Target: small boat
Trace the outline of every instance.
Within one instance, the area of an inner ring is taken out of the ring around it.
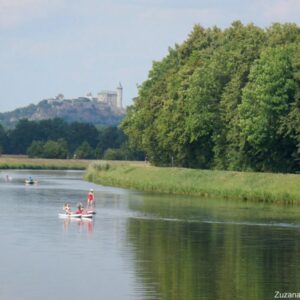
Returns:
[[[93,218],[93,214],[88,214],[90,213],[84,214],[77,214],[73,213],[69,214],[63,213],[59,213],[59,218],[65,218],[63,219],[69,218],[86,219],[86,218],[90,219]]]
[[[35,180],[25,180],[25,184],[30,185],[36,184],[39,182]]]

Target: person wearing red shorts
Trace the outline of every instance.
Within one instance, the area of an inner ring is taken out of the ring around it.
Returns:
[[[87,208],[93,208],[95,207],[94,198],[94,193],[93,189],[90,189],[90,190],[87,197]]]

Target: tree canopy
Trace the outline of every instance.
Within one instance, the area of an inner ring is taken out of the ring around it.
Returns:
[[[161,61],[154,62],[147,79],[139,86],[138,95],[134,100],[134,104],[129,108],[122,126],[131,143],[145,152],[149,160],[156,165],[173,165],[189,167],[212,168],[236,170],[248,170],[292,172],[299,170],[300,138],[299,96],[300,70],[300,28],[295,24],[281,24],[277,23],[266,29],[260,28],[252,24],[245,25],[236,20],[229,28],[222,30],[216,27],[206,29],[197,24],[182,45],[175,45]]]
[[[118,153],[117,159],[128,159],[139,160],[144,159],[144,155],[129,143],[127,138],[122,129],[114,126],[104,126],[98,129],[92,124],[76,122],[68,123],[59,118],[39,121],[30,121],[26,119],[19,121],[14,129],[6,130],[0,125],[0,153],[11,154],[27,154],[31,157],[58,158],[75,158],[88,159],[103,158],[107,150]]]

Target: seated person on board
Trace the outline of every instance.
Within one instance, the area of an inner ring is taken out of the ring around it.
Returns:
[[[70,205],[69,203],[65,203],[63,209],[64,210],[66,214],[71,214],[71,210]]]
[[[76,214],[84,214],[85,212],[85,210],[82,204],[83,203],[78,203],[77,208]]]

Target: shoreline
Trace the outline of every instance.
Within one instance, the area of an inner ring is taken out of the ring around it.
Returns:
[[[208,198],[216,198],[228,200],[233,200],[290,205],[300,205],[300,174],[244,172],[190,169],[185,168],[155,167],[144,162],[122,161],[106,161],[63,159],[35,159],[24,156],[0,156],[0,170],[18,169],[39,170],[81,170],[85,171],[83,178],[88,181],[98,184],[123,188],[159,194],[179,195],[196,196]]]
[[[0,156],[0,170],[17,169],[45,170],[86,170],[88,166],[92,161],[90,160],[85,160],[63,159],[51,159],[29,158],[26,156]]]
[[[147,192],[174,195],[185,195],[198,196],[208,198],[217,198],[266,203],[294,205],[292,204],[300,205],[300,190],[299,185],[300,179],[300,175],[296,174],[266,173],[206,170],[179,168],[156,167],[145,164],[130,164],[104,162],[94,162],[89,165],[84,176],[85,180],[98,184],[137,190]]]

